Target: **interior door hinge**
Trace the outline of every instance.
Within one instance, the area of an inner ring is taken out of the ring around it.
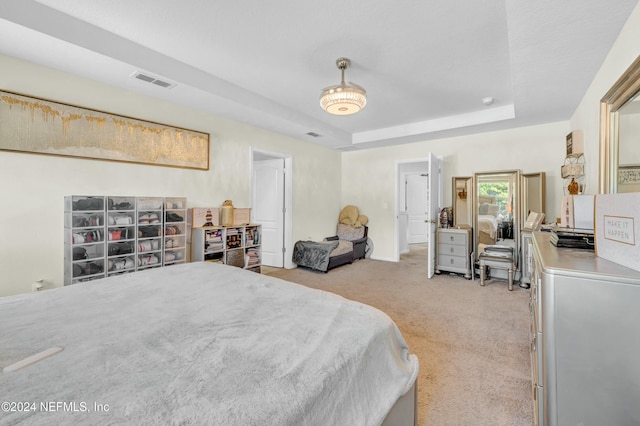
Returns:
[[[286,248],[284,247],[282,247],[282,252],[285,253],[286,252]]]

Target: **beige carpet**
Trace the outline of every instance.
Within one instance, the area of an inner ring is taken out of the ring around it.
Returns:
[[[371,305],[387,313],[399,326],[411,350],[420,360],[418,405],[419,409],[419,425],[469,425],[512,426],[532,424],[532,413],[528,327],[528,291],[515,285],[512,292],[507,291],[506,281],[495,279],[480,287],[478,282],[447,274],[426,279],[426,248],[418,246],[396,263],[366,259],[334,269],[326,274],[299,268],[291,270],[265,268],[267,274],[312,287],[334,292],[347,298]]]

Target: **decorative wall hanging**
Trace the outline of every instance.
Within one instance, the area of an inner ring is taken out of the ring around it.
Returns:
[[[83,158],[205,170],[209,170],[209,134],[66,104],[5,91],[0,91],[0,150]]]

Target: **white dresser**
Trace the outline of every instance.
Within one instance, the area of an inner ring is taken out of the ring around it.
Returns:
[[[532,385],[534,405],[534,424],[547,426],[566,425],[640,425],[640,272],[622,266],[598,257],[591,251],[554,247],[550,241],[550,233],[534,232],[533,237],[533,260],[531,280],[531,347]]]
[[[470,251],[471,229],[443,228],[438,228],[436,233],[437,239],[436,241],[437,259],[435,271],[437,273],[444,271],[454,272],[464,274],[464,278],[471,279]]]

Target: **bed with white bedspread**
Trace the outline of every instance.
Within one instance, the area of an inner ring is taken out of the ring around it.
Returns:
[[[63,351],[18,370],[0,372],[0,392],[7,401],[36,403],[35,410],[0,412],[0,424],[74,424],[97,423],[120,424],[305,425],[380,425],[399,398],[413,389],[418,371],[418,359],[411,354],[396,325],[388,316],[375,308],[328,293],[225,265],[201,262],[133,273],[41,292],[0,298],[0,368],[55,346]],[[50,402],[63,402],[53,412],[41,409]]]
[[[478,237],[479,241],[477,242],[484,244],[495,244],[497,239],[498,223],[496,217],[492,215],[478,215],[478,229],[479,233]]]

